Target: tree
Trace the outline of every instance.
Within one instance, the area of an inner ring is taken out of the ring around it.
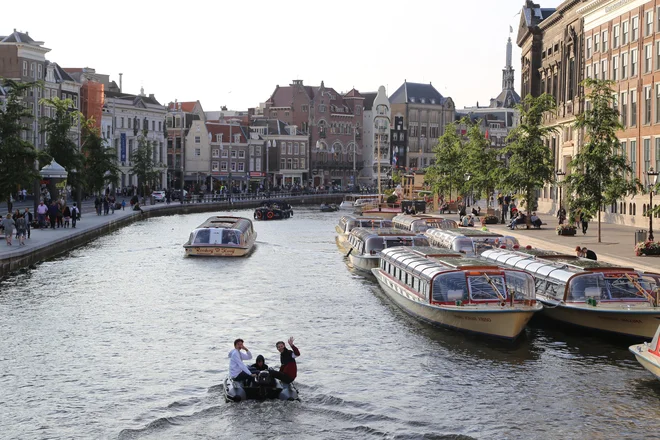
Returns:
[[[82,123],[82,136],[83,142],[81,148],[83,155],[82,185],[91,193],[102,192],[106,185],[111,183],[117,185],[120,171],[116,164],[116,150],[104,146],[104,141],[99,132],[99,128],[95,126],[94,121],[85,119]]]
[[[509,168],[503,172],[501,184],[502,188],[513,192],[521,191],[527,213],[527,219],[531,218],[530,214],[537,204],[537,197],[536,190],[554,180],[554,159],[551,150],[544,145],[544,139],[555,131],[554,127],[543,126],[543,114],[555,111],[555,101],[551,95],[545,94],[538,97],[527,95],[519,107],[521,117],[520,124],[510,132],[507,138],[508,144],[502,151],[510,155]]]
[[[142,135],[138,139],[138,148],[131,153],[131,159],[133,166],[130,172],[138,177],[138,186],[141,190],[141,196],[144,197],[146,187],[152,188],[159,178],[160,174],[155,168],[155,163],[153,159],[153,147],[150,141]]]
[[[77,145],[77,139],[73,139],[72,129],[78,125],[82,114],[75,108],[72,100],[55,98],[43,99],[39,103],[51,107],[51,117],[42,117],[42,127],[47,136],[47,144],[45,151],[49,156],[66,169],[69,174],[67,178],[68,184],[80,191],[81,185],[82,156]]]
[[[9,201],[11,194],[16,192],[19,186],[26,187],[38,180],[40,176],[35,164],[40,155],[31,143],[23,139],[22,135],[26,130],[25,120],[33,118],[32,113],[23,106],[22,97],[27,90],[34,87],[35,83],[17,83],[11,80],[4,80],[3,85],[8,92],[4,110],[0,105],[0,199]]]
[[[476,191],[477,195],[484,195],[489,205],[489,195],[493,192],[500,178],[500,174],[504,168],[502,162],[497,159],[497,151],[491,147],[490,141],[486,138],[479,124],[464,118],[462,122],[467,125],[467,140],[464,144],[462,158],[464,169],[471,174],[470,183],[470,191]]]
[[[624,128],[619,121],[619,113],[614,104],[616,95],[612,87],[614,81],[597,80],[588,78],[581,83],[589,91],[585,98],[589,104],[586,111],[576,117],[575,127],[584,131],[586,141],[569,164],[571,172],[566,179],[567,189],[573,196],[570,206],[574,210],[581,210],[590,216],[597,212],[598,224],[598,242],[601,242],[601,211],[604,206],[615,202],[626,194],[635,194],[641,186],[625,157],[625,152],[619,152],[620,146],[616,133]],[[633,177],[627,179],[626,173]]]
[[[465,184],[463,173],[462,157],[463,147],[463,141],[459,135],[457,129],[457,124],[454,121],[446,126],[445,131],[438,141],[438,145],[434,148],[435,156],[435,163],[427,168],[425,176],[425,183],[429,184],[433,192],[445,194],[445,200],[450,202],[453,189],[456,189],[458,193]]]

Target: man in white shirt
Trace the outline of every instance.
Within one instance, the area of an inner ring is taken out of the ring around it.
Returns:
[[[252,374],[249,369],[244,363],[243,360],[248,360],[252,359],[252,356],[248,349],[244,346],[244,342],[241,338],[234,341],[234,349],[229,352],[228,357],[230,358],[229,373],[231,378],[235,380],[242,381],[256,377],[256,374]],[[241,350],[245,350],[245,353],[241,353]]]

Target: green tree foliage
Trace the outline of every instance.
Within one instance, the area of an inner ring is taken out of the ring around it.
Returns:
[[[542,188],[544,184],[554,181],[554,159],[551,150],[544,145],[544,139],[555,131],[554,127],[543,126],[543,117],[546,112],[555,112],[555,102],[553,97],[547,94],[537,97],[528,94],[519,107],[521,118],[520,124],[510,132],[507,138],[508,144],[502,151],[510,155],[509,168],[502,173],[501,188],[513,192],[520,191],[529,218],[530,212],[537,206],[537,197],[536,190]]]
[[[39,103],[51,107],[51,117],[42,117],[42,126],[47,138],[47,145],[45,149],[46,153],[69,172],[67,180],[70,185],[78,189],[80,188],[80,181],[82,165],[82,155],[78,148],[76,135],[72,131],[73,128],[78,126],[81,115],[79,111],[74,108],[72,100],[54,97],[49,99],[42,99]],[[78,171],[75,173],[71,172],[74,170]]]
[[[474,123],[465,117],[462,122],[467,125],[467,140],[464,144],[462,158],[462,168],[471,174],[469,191],[474,192],[477,197],[482,196],[488,200],[489,195],[493,192],[500,178],[500,174],[503,169],[502,162],[497,159],[497,151],[491,147],[490,142],[482,131],[479,123]]]
[[[149,140],[143,136],[138,137],[138,147],[132,152],[130,157],[133,164],[130,172],[138,177],[138,186],[141,191],[141,195],[145,197],[147,188],[153,188],[160,178],[160,173],[155,168],[155,164],[153,157],[154,148]]]
[[[34,83],[18,83],[6,79],[2,84],[8,93],[4,109],[0,105],[0,200],[9,200],[10,195],[15,192],[21,187],[27,187],[40,177],[35,167],[35,162],[39,158],[39,154],[31,143],[22,139],[22,135],[26,129],[25,122],[34,116],[23,106],[22,97],[26,90],[34,87]]]
[[[439,139],[438,145],[434,148],[435,156],[435,163],[427,168],[425,176],[425,183],[429,185],[434,193],[444,194],[446,200],[450,201],[453,191],[461,192],[465,184],[462,162],[463,148],[463,141],[458,133],[458,125],[454,122],[447,125],[443,134]]]
[[[83,142],[81,148],[83,155],[83,171],[82,173],[83,185],[89,192],[93,193],[102,192],[106,185],[111,183],[117,185],[120,171],[116,164],[116,150],[104,146],[104,141],[99,132],[99,128],[95,126],[94,120],[85,120],[82,123],[82,136]]]
[[[603,206],[613,203],[628,194],[635,194],[640,187],[639,180],[634,177],[632,170],[625,157],[625,152],[619,152],[620,146],[616,133],[623,128],[619,121],[619,111],[614,107],[615,93],[612,88],[614,81],[597,80],[587,78],[582,84],[588,91],[586,99],[589,103],[588,109],[576,117],[575,127],[584,131],[585,141],[569,165],[571,172],[566,179],[568,191],[573,197],[570,206],[573,211],[581,210],[591,216],[597,213],[598,223],[598,241],[601,242],[601,211]],[[626,179],[626,173],[633,178]]]

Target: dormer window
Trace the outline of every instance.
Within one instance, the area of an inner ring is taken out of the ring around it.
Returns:
[[[234,143],[240,143],[240,134],[235,134],[234,137]]]
[[[409,99],[411,103],[414,103],[415,102],[415,98],[414,97],[410,97]]]
[[[423,103],[425,103],[425,98],[420,98],[420,102]]]
[[[430,100],[431,104],[435,104],[436,102],[437,101],[433,98]]]

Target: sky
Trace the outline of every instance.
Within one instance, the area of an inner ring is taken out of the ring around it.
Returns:
[[[172,101],[200,101],[205,111],[218,111],[223,104],[231,110],[245,110],[268,100],[276,85],[285,86],[299,78],[307,85],[318,86],[321,82],[339,92],[346,92],[354,87],[361,92],[376,91],[381,84],[392,94],[404,81],[424,83],[431,82],[441,94],[452,98],[457,108],[488,104],[500,91],[509,26],[513,26],[513,66],[516,71],[515,90],[519,90],[520,50],[515,43],[523,0],[474,0],[466,3],[449,0],[408,0],[404,2],[364,0],[337,0],[330,2],[295,0],[276,1],[254,0],[250,2],[198,0],[194,2],[115,0],[109,3],[70,4],[65,7],[53,6],[52,1],[32,0],[28,12],[22,2],[12,0],[3,6],[0,35],[6,35],[15,30],[29,32],[30,36],[52,50],[45,56],[63,67],[90,67],[118,82],[119,73],[123,73],[123,92],[137,94],[143,86],[146,94],[153,93],[162,105]],[[557,7],[559,0],[539,1],[542,7]]]

